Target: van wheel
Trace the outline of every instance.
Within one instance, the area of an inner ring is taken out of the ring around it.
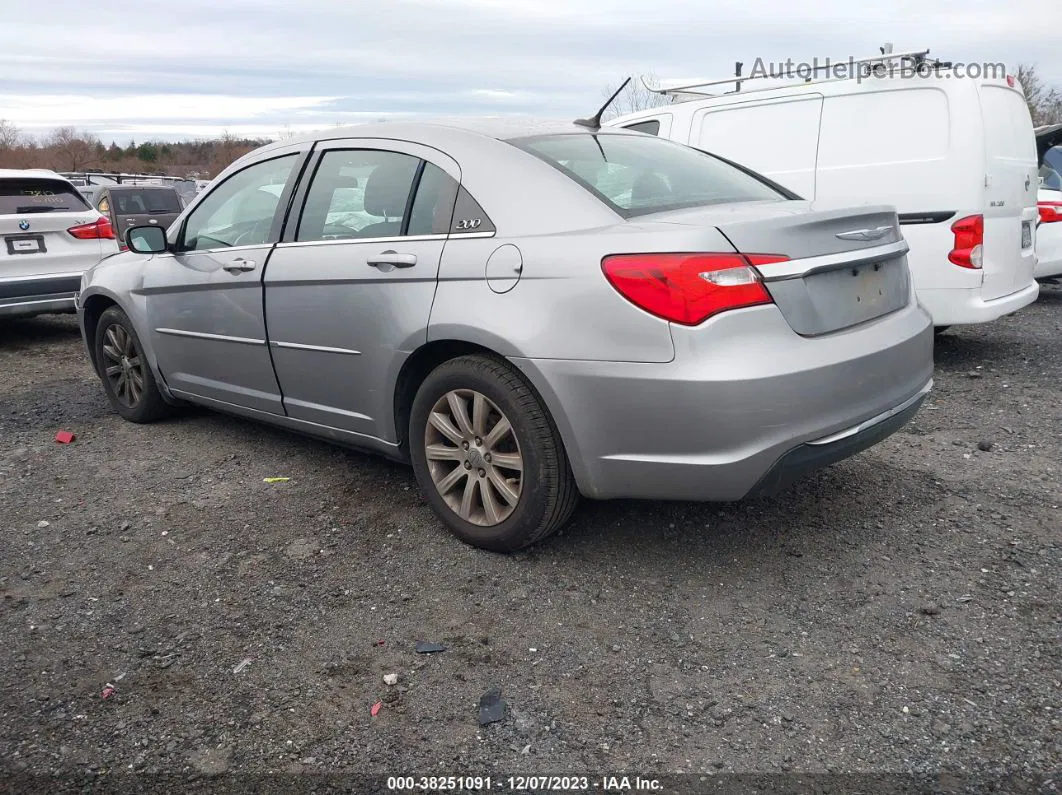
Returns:
[[[521,375],[506,363],[480,354],[452,359],[433,370],[419,388],[412,407],[409,430],[409,448],[415,475],[426,499],[454,535],[470,545],[495,552],[512,552],[528,546],[555,532],[569,519],[579,496],[559,434],[542,403]]]
[[[127,420],[138,423],[149,423],[163,418],[172,414],[172,409],[164,400],[158,388],[140,342],[128,316],[116,306],[112,306],[102,313],[95,332],[95,358],[106,395],[118,414]]]

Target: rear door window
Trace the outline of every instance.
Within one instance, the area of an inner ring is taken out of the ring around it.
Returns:
[[[90,208],[75,188],[65,181],[33,178],[0,179],[0,215],[19,215],[37,213],[80,211]]]
[[[411,194],[421,161],[413,156],[395,151],[367,150],[330,150],[322,155],[307,193],[296,236],[297,242],[392,237],[403,234]]]
[[[660,121],[655,119],[645,121],[627,125],[624,125],[624,129],[640,132],[656,136],[660,131]]]
[[[181,209],[179,198],[175,190],[129,190],[114,192],[114,196],[119,212],[125,214],[156,214],[179,213]]]
[[[510,143],[538,157],[556,168],[592,193],[620,215],[630,217],[669,210],[733,202],[775,200],[785,200],[782,195],[764,182],[708,154],[656,137],[601,133],[548,135],[512,140]]]

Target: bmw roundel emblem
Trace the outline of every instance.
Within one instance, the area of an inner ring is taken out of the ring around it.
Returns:
[[[19,229],[23,231],[29,230],[30,226],[29,222],[25,220],[21,220],[18,225]]]

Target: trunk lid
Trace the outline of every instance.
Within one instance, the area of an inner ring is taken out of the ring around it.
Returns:
[[[788,259],[756,266],[773,300],[794,331],[807,337],[829,333],[872,320],[905,307],[911,300],[911,288],[906,256],[907,246],[902,237],[894,209],[883,205],[844,207],[821,202],[788,201],[722,205],[672,212],[652,217],[655,222],[715,226],[742,254],[779,255]]]

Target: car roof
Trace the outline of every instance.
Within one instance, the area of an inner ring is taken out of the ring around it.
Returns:
[[[68,179],[49,169],[0,169],[0,179],[37,178],[46,178],[53,179],[69,183]]]
[[[152,183],[128,184],[124,184],[103,185],[95,186],[114,192],[129,191],[158,190],[178,192],[173,186],[167,185],[161,185]]]
[[[314,141],[348,138],[395,138],[408,139],[431,145],[436,142],[441,142],[453,135],[485,137],[503,141],[539,135],[574,134],[590,134],[594,132],[609,134],[634,134],[612,128],[592,129],[567,121],[548,119],[531,119],[519,117],[466,117],[462,118],[434,118],[421,121],[392,121],[328,128],[287,140],[276,142],[272,147],[279,147]]]

